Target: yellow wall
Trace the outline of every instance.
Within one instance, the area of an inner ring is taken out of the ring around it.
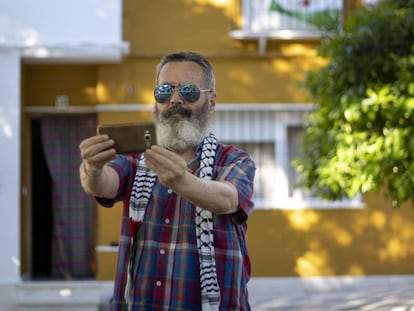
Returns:
[[[218,102],[231,103],[297,103],[310,101],[306,93],[299,85],[308,69],[317,69],[324,61],[316,56],[317,42],[269,41],[266,53],[262,55],[257,52],[257,42],[253,40],[244,42],[231,39],[227,33],[241,20],[235,16],[239,7],[237,0],[151,0],[124,0],[123,24],[124,40],[131,43],[131,53],[119,64],[95,65],[23,65],[23,106],[53,105],[56,94],[69,94],[71,105],[122,104],[134,104],[153,105],[154,68],[162,55],[177,50],[194,50],[208,57],[216,69]],[[414,273],[414,249],[411,242],[414,237],[414,210],[407,205],[395,211],[381,194],[372,194],[365,197],[367,208],[358,210],[306,210],[302,211],[256,210],[249,219],[248,244],[251,256],[253,276],[261,276],[395,274]],[[114,209],[97,208],[97,244],[106,244],[118,240],[121,207],[119,203]],[[98,112],[97,117],[98,123],[107,123],[151,119],[151,113],[116,111]],[[98,279],[109,279],[113,277],[113,269],[116,255],[105,253],[98,256]]]
[[[392,209],[391,204],[377,195],[366,195],[367,208],[355,210],[300,210],[296,211],[266,210],[257,210],[250,216],[248,235],[248,246],[252,256],[253,274],[257,276],[282,276],[359,275],[405,274],[414,274],[414,248],[412,244],[414,237],[414,209],[410,206],[404,206],[399,209]]]
[[[150,55],[184,49],[188,49],[209,52],[225,51],[237,49],[241,44],[235,41],[229,40],[228,33],[231,29],[232,6],[238,1],[232,0],[160,0],[144,1],[126,0],[123,2],[124,8],[124,22],[123,27],[124,39],[130,42],[133,55]]]
[[[205,54],[209,59],[215,68],[217,79],[217,90],[218,102],[239,103],[309,102],[304,89],[299,86],[305,71],[322,65],[322,60],[315,56],[315,50],[300,44],[294,44],[282,54],[273,55],[266,57],[248,54],[244,55],[234,54],[220,56],[213,54]],[[153,104],[154,69],[159,60],[159,56],[157,55],[152,58],[128,58],[120,65],[113,65],[101,66],[99,70],[99,83],[97,89],[98,101],[103,104],[124,103],[142,103]]]
[[[51,106],[55,105],[55,95],[68,95],[70,106],[93,105],[97,104],[96,92],[97,70],[96,66],[90,65],[25,65],[22,72],[23,78],[23,106]]]

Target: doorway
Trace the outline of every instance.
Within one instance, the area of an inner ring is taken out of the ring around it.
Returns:
[[[32,279],[48,279],[51,275],[51,251],[52,223],[51,186],[51,179],[42,146],[41,129],[41,119],[33,119],[31,125],[32,141],[31,139],[32,161],[32,170],[31,174],[32,178],[32,209],[31,238],[32,252],[31,256],[32,268]]]
[[[79,279],[92,278],[94,274],[94,250],[95,204],[93,198],[85,194],[81,187],[79,177],[79,169],[80,161],[78,145],[84,138],[94,135],[96,130],[96,115],[51,115],[31,120],[31,146],[32,154],[31,187],[32,191],[31,232],[31,279]]]

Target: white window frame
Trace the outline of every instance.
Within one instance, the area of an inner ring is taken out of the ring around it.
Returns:
[[[221,141],[242,142],[272,142],[275,147],[275,175],[273,180],[275,191],[271,198],[255,201],[256,208],[265,209],[340,209],[363,208],[364,204],[360,201],[362,196],[358,195],[352,199],[346,199],[339,201],[330,201],[315,197],[307,198],[289,197],[288,172],[291,159],[286,156],[288,153],[288,127],[293,126],[303,126],[305,118],[315,106],[314,104],[283,103],[273,104],[217,104],[213,126],[213,130],[217,136]]]

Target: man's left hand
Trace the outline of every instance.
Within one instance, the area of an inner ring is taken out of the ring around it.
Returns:
[[[145,162],[148,167],[154,172],[155,172],[159,180],[166,186],[172,189],[182,180],[185,175],[187,171],[187,165],[185,160],[179,155],[171,151],[166,149],[159,146],[153,146],[145,152]]]

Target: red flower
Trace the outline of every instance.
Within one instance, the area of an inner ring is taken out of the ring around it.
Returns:
[[[302,0],[302,5],[306,7],[309,6],[311,1],[309,0]]]

